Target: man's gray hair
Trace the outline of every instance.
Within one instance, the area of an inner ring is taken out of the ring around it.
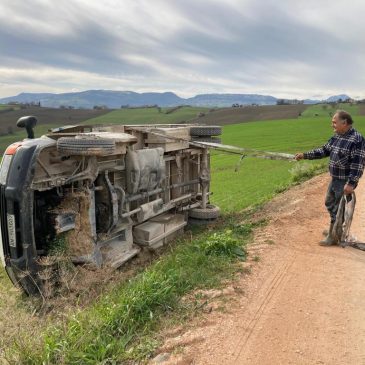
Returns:
[[[348,123],[346,124],[352,125],[354,122],[350,114],[344,110],[337,110],[335,114],[337,114],[338,118],[342,121],[346,121]]]

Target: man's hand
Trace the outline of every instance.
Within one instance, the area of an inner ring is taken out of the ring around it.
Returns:
[[[354,192],[354,188],[353,186],[349,184],[345,184],[344,189],[344,193],[345,195],[349,195],[353,193]]]
[[[296,158],[294,159],[298,161],[304,159],[304,154],[302,153],[297,153],[294,158]]]

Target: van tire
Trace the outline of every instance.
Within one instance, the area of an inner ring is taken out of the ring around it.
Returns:
[[[95,156],[109,155],[115,153],[115,143],[113,140],[93,137],[88,136],[86,137],[76,138],[66,137],[62,137],[58,139],[57,144],[57,149],[59,153],[67,155]]]
[[[220,213],[220,211],[219,207],[212,204],[207,204],[205,209],[201,208],[194,208],[189,210],[189,217],[196,219],[209,220],[215,219],[219,217]]]
[[[215,136],[220,135],[222,134],[222,130],[221,126],[193,126],[191,127],[190,128],[190,135],[193,136]]]

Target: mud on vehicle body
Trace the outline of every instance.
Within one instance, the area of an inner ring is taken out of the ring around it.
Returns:
[[[64,240],[67,253],[74,263],[87,263],[97,267],[118,267],[137,254],[143,246],[152,249],[157,249],[185,228],[190,211],[195,219],[215,219],[219,214],[219,209],[209,206],[209,153],[206,147],[190,143],[190,125],[159,125],[127,126],[115,125],[111,126],[75,126],[59,128],[40,138],[35,139],[29,138],[8,147],[3,158],[0,171],[1,260],[12,282],[31,294],[36,293],[42,286],[42,264],[60,240]],[[20,126],[27,127],[29,119],[23,119]],[[27,128],[28,136],[32,137],[31,128]]]

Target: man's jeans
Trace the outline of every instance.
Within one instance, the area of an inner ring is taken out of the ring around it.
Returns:
[[[345,185],[347,180],[342,180],[334,178],[332,178],[332,179],[328,187],[328,188],[325,200],[325,204],[331,218],[331,223],[334,223],[336,219],[336,216],[340,201],[343,194],[344,185]]]

